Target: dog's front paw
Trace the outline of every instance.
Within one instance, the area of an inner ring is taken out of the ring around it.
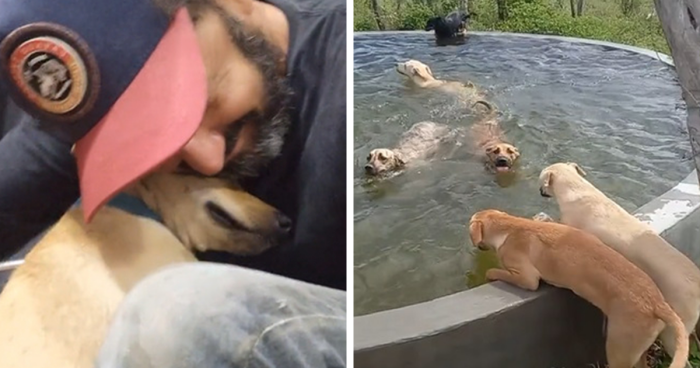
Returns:
[[[531,218],[533,219],[533,220],[541,222],[554,222],[553,218],[544,212],[540,212]]]
[[[496,281],[500,279],[497,277],[498,273],[498,269],[497,268],[494,268],[487,270],[485,274],[486,279],[490,281]]]

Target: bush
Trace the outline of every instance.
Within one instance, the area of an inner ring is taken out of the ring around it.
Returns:
[[[356,31],[367,31],[376,30],[376,21],[367,0],[355,0],[354,5],[353,13],[354,29]]]
[[[510,18],[498,26],[500,30],[511,32],[558,35],[600,40],[625,44],[652,49],[664,53],[670,53],[658,19],[647,20],[639,16],[631,17],[612,17],[606,18],[594,16],[571,17],[545,4],[532,2],[534,3],[520,3],[510,8]]]
[[[405,9],[402,17],[397,13],[395,19],[395,24],[397,24],[397,29],[402,30],[417,30],[424,29],[428,19],[435,16],[436,13],[429,7],[422,3],[410,3]]]

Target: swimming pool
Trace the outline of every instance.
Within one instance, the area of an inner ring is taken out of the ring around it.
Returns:
[[[542,210],[557,216],[555,202],[539,197],[537,177],[543,167],[557,161],[573,160],[584,166],[592,182],[626,209],[631,211],[672,187],[692,170],[693,163],[686,159],[690,151],[685,132],[685,112],[674,73],[664,64],[646,56],[608,47],[544,39],[499,35],[472,35],[463,46],[436,47],[429,33],[385,33],[355,35],[354,103],[355,197],[354,270],[355,314],[360,315],[426,301],[468,288],[465,274],[475,267],[472,247],[464,225],[475,211],[494,206],[517,215],[530,216]],[[434,92],[412,88],[394,69],[395,63],[413,58],[428,64],[437,78],[474,82],[488,89],[494,102],[504,111],[502,126],[522,153],[516,182],[504,188],[473,158],[457,149],[427,165],[381,182],[367,182],[362,169],[366,155],[373,148],[390,146],[415,122],[429,120],[457,127],[467,126],[473,122],[456,101]]]

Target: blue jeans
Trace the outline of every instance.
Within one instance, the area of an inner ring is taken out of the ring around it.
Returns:
[[[239,368],[301,368],[346,367],[346,292],[339,291],[241,267],[202,262],[167,267],[139,283],[127,296],[118,309],[97,360],[96,368]]]

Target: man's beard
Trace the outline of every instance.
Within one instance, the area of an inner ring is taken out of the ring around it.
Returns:
[[[208,6],[217,14],[224,23],[234,46],[238,48],[248,60],[254,64],[262,75],[263,79],[265,101],[262,109],[250,112],[237,121],[230,123],[224,135],[226,143],[225,147],[225,157],[229,156],[238,142],[239,134],[245,125],[253,128],[252,141],[246,143],[247,147],[233,159],[225,163],[223,169],[214,176],[234,181],[247,177],[255,177],[260,173],[261,169],[280,154],[284,142],[284,138],[290,126],[289,108],[292,92],[286,77],[280,76],[281,64],[285,56],[282,50],[268,42],[261,33],[247,29],[241,22],[227,13],[214,2],[209,2]],[[183,172],[190,174],[201,175],[184,163],[181,166]]]

